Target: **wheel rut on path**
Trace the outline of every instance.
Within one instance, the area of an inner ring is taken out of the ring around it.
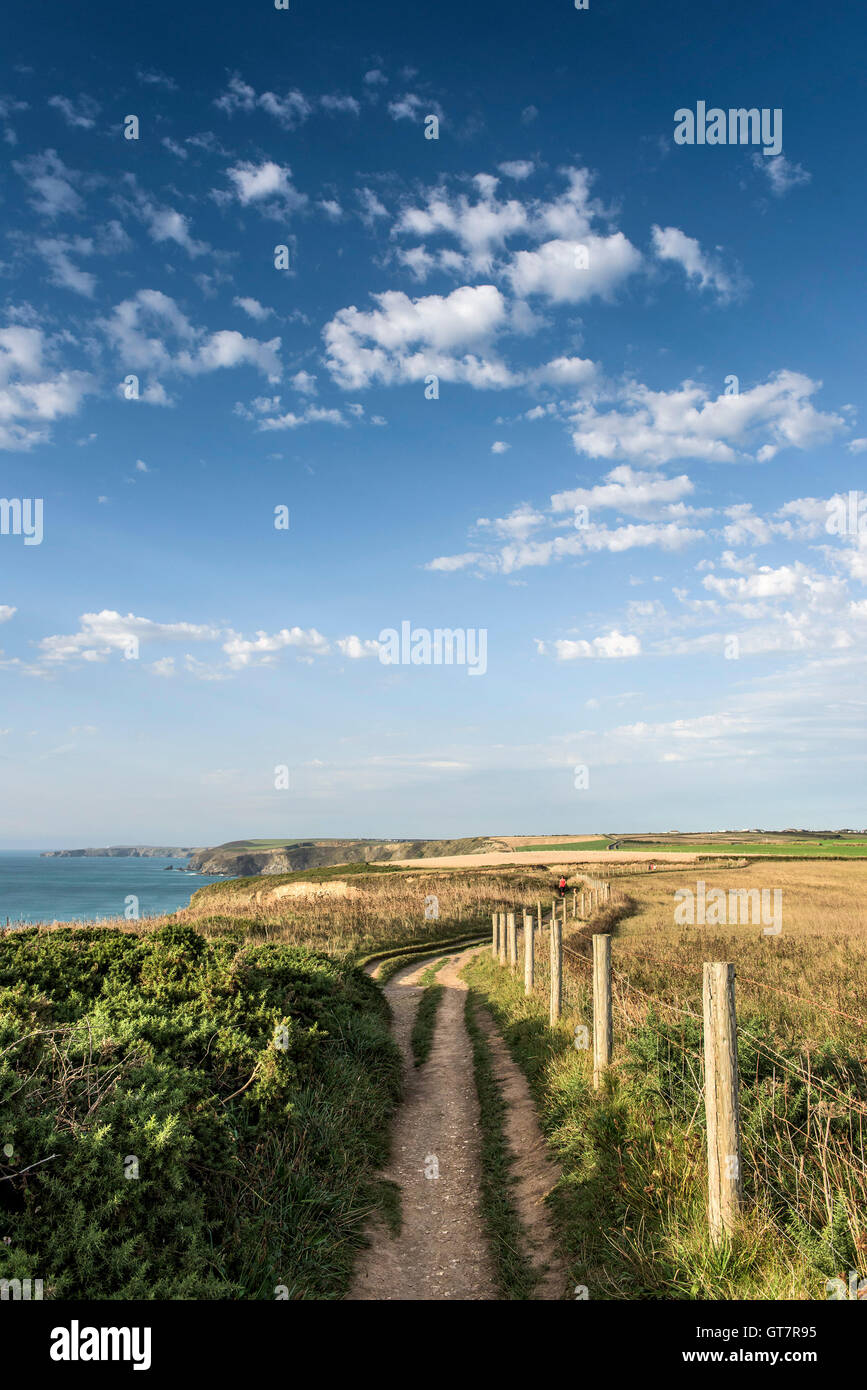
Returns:
[[[435,977],[443,987],[430,1056],[421,1067],[415,1067],[409,1040],[422,991],[417,981],[436,953],[399,971],[384,988],[393,1013],[393,1031],[404,1060],[404,1100],[396,1114],[391,1137],[391,1161],[382,1176],[400,1186],[402,1215],[401,1234],[393,1236],[380,1216],[371,1221],[367,1233],[370,1245],[360,1253],[348,1301],[393,1301],[497,1300],[500,1295],[480,1209],[481,1131],[471,1043],[464,1020],[467,987],[459,973],[480,947],[474,946],[449,959]],[[540,1203],[558,1173],[547,1158],[526,1082],[507,1051],[487,1011],[479,1009],[479,1018],[492,1049],[495,1072],[508,1105],[507,1135],[516,1157],[516,1202],[528,1235],[533,1262],[542,1274],[536,1296],[543,1299],[562,1298],[564,1280],[557,1262],[547,1211]]]

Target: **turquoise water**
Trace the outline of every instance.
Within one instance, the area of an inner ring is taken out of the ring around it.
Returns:
[[[82,921],[125,916],[128,897],[137,897],[139,917],[160,915],[187,906],[192,892],[220,876],[165,871],[168,866],[184,865],[185,860],[164,858],[43,858],[36,852],[0,852],[0,925],[46,921]]]

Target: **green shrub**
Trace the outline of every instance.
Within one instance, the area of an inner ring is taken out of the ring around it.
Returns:
[[[0,1180],[0,1277],[43,1278],[46,1298],[270,1298],[283,1285],[291,1298],[339,1297],[345,1290],[364,1219],[381,1195],[372,1174],[386,1159],[384,1134],[400,1085],[400,1058],[389,1036],[387,1008],[374,984],[351,965],[284,944],[252,945],[230,935],[207,940],[190,926],[170,925],[143,937],[109,929],[15,930],[0,938]]]

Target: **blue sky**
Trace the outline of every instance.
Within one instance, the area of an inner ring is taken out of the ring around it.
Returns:
[[[430,12],[393,4],[214,7],[42,6],[17,15],[0,84],[0,454],[3,498],[43,502],[42,543],[0,533],[2,847],[134,842],[207,844],[247,835],[423,835],[807,825],[863,826],[867,539],[833,500],[865,487],[863,19],[812,5],[642,6],[637,4],[439,5]],[[782,154],[755,144],[675,145],[675,112],[699,104],[782,111]],[[383,664],[379,635],[407,620],[416,629],[486,631],[487,667]]]

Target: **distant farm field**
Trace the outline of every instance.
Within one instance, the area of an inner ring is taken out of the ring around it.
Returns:
[[[606,839],[558,844],[555,848],[566,851],[603,850],[614,844],[618,850],[627,853],[631,851],[652,852],[656,849],[660,851],[745,856],[806,857],[843,857],[850,858],[867,857],[867,838],[837,838],[747,839],[727,838],[701,840],[688,837],[649,837]],[[551,845],[532,844],[524,847],[529,853],[552,849]]]

